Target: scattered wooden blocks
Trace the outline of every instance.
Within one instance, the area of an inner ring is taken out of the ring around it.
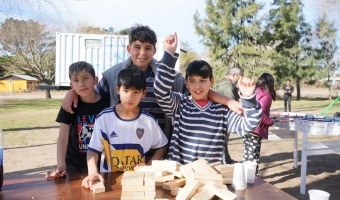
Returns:
[[[93,187],[92,189],[94,193],[100,193],[105,192],[105,184],[104,186],[103,182],[99,181],[97,181],[93,183]]]

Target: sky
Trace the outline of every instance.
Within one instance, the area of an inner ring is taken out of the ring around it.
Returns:
[[[51,1],[55,3],[56,8],[44,3],[40,3],[39,7],[23,5],[20,8],[20,13],[15,17],[25,19],[30,18],[47,23],[54,23],[57,21],[62,25],[76,24],[79,23],[93,26],[106,28],[113,27],[117,31],[125,28],[129,28],[136,23],[147,25],[155,31],[158,37],[163,37],[175,32],[177,32],[180,40],[188,43],[198,53],[204,52],[205,48],[200,41],[202,38],[195,34],[193,15],[197,10],[201,16],[205,16],[205,0],[174,0],[170,1],[164,0],[31,0],[39,2]],[[320,12],[320,8],[315,0],[301,0],[304,5],[303,12],[308,22],[314,25],[318,15]],[[332,9],[334,13],[340,13],[340,1],[337,5],[326,9]],[[0,12],[0,19],[1,21],[7,17]],[[337,20],[336,28],[340,31],[340,22]],[[260,0],[260,2],[267,2],[268,5],[273,0]],[[330,17],[337,18],[334,14]],[[16,13],[12,13],[14,17]],[[18,9],[11,9],[13,11]]]

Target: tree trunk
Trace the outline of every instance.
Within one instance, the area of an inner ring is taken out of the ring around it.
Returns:
[[[46,89],[45,96],[46,99],[51,99],[51,96],[50,89]]]
[[[297,96],[297,100],[300,100],[301,98],[301,92],[300,83],[300,79],[298,79],[300,78],[296,79],[296,86]]]

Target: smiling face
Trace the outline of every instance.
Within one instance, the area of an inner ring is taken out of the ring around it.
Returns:
[[[139,67],[143,70],[147,69],[147,68],[151,62],[156,52],[156,50],[155,46],[148,42],[141,42],[138,40],[137,40],[128,45],[127,49],[131,57],[133,64]]]
[[[83,70],[71,76],[71,81],[70,85],[72,89],[73,88],[78,95],[82,97],[86,97],[94,93],[94,86],[98,83],[98,79],[97,77],[93,77],[90,73],[85,70]]]
[[[208,98],[208,93],[210,89],[210,87],[212,87],[214,83],[214,79],[207,78],[203,78],[203,77],[197,75],[193,75],[188,77],[185,82],[187,88],[188,88],[193,100],[197,101],[200,100],[207,100]]]

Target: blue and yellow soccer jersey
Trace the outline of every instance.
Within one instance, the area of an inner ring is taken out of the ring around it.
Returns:
[[[134,166],[140,163],[145,163],[145,154],[151,149],[155,149],[163,147],[168,143],[166,136],[163,133],[156,120],[148,113],[142,110],[139,115],[135,119],[127,120],[120,119],[115,111],[115,107],[113,106],[102,111],[96,120],[92,137],[89,146],[89,150],[96,152],[102,152],[100,172],[111,172],[133,170]]]

